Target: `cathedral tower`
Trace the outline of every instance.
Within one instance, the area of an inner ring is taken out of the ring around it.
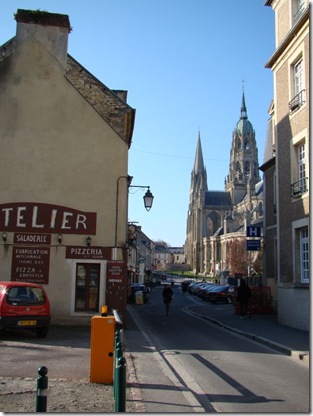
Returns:
[[[191,264],[194,270],[199,271],[199,245],[201,244],[203,236],[202,215],[202,209],[205,199],[205,195],[208,190],[207,181],[207,174],[204,165],[201,142],[200,133],[199,131],[194,166],[191,175],[191,180],[189,204],[187,223],[185,251],[186,259],[187,264]]]
[[[260,181],[258,166],[258,151],[255,138],[255,132],[252,125],[248,119],[244,93],[242,95],[242,100],[240,118],[235,127],[233,134],[232,144],[230,156],[229,172],[225,180],[225,191],[229,192],[231,196],[232,204],[235,205],[242,201],[247,192],[248,187],[252,190],[255,189],[255,185]]]

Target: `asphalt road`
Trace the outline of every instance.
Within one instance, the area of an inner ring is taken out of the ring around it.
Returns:
[[[90,328],[72,327],[50,327],[47,338],[41,339],[36,338],[36,335],[29,331],[6,331],[1,337],[1,356],[6,358],[0,360],[0,373],[2,377],[38,377],[37,369],[43,365],[48,368],[48,376],[52,378],[75,379],[88,378],[90,373]]]
[[[203,301],[193,296],[183,295],[180,289],[175,287],[173,300],[170,310],[170,315],[166,316],[160,288],[153,288],[149,303],[142,305],[133,305],[130,311],[132,317],[138,322],[144,336],[146,347],[136,350],[136,343],[131,341],[131,345],[136,365],[139,384],[143,386],[142,393],[148,412],[170,411],[172,398],[168,393],[168,387],[171,385],[173,395],[175,384],[184,390],[184,408],[190,410],[190,404],[193,411],[244,413],[309,412],[309,368],[262,345],[249,340],[192,315],[186,309],[189,305],[199,302],[203,305]],[[207,308],[232,308],[232,305],[214,305],[207,303]],[[149,349],[155,353],[147,359]],[[162,373],[162,381],[158,385],[155,380],[161,380],[160,369]],[[165,381],[164,375],[171,380],[171,383]]]

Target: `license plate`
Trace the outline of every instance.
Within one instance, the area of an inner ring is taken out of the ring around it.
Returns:
[[[18,326],[34,326],[38,323],[37,322],[36,320],[20,320],[22,321],[18,321]]]

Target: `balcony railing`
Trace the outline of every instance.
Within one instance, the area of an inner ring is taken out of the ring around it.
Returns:
[[[291,196],[294,198],[302,197],[300,196],[307,191],[307,177],[305,177],[298,181],[291,184]]]
[[[301,106],[305,103],[305,90],[303,90],[299,92],[289,103],[290,112],[292,112],[299,108]]]

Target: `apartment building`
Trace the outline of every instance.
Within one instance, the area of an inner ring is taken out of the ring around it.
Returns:
[[[265,197],[265,215],[264,219],[265,241],[265,263],[264,272],[266,281],[276,282],[277,290],[277,305],[278,319],[280,323],[300,329],[309,330],[310,309],[309,272],[309,177],[310,141],[309,123],[310,95],[309,61],[310,57],[309,40],[309,0],[265,0],[265,6],[271,6],[275,15],[275,51],[264,66],[272,70],[274,79],[274,97],[269,110],[270,116],[264,163],[260,168],[264,173]]]

